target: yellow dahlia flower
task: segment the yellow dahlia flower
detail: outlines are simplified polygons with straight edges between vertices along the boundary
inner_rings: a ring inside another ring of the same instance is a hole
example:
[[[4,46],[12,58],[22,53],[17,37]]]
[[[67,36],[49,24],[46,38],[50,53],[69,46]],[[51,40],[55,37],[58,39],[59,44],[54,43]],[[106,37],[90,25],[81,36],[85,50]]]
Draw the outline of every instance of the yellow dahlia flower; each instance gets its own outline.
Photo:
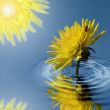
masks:
[[[90,54],[89,50],[93,50],[93,49],[89,47],[91,45],[102,36],[105,32],[106,31],[103,31],[98,34],[96,34],[97,31],[99,26],[99,22],[96,26],[95,24],[95,20],[91,21],[87,19],[86,20],[82,19],[82,25],[81,25],[77,22],[75,22],[73,26],[69,27],[67,25],[64,29],[64,30],[59,31],[60,38],[54,37],[55,40],[51,42],[53,43],[49,46],[51,49],[51,50],[47,52],[51,55],[53,56],[47,61],[47,62],[54,65],[54,69],[56,70],[59,69],[57,70],[61,70],[63,69],[69,65],[71,65],[74,59],[77,61],[80,60],[87,60],[90,55]]]
[[[11,100],[6,104],[5,105],[4,100],[1,100],[0,103],[0,110],[25,110],[26,108],[26,103],[19,102],[15,107],[15,99],[13,99]]]
[[[48,83],[50,87],[48,90],[48,94],[51,96],[48,98],[52,99],[54,105],[53,108],[56,108],[54,107],[59,106],[60,110],[94,110],[94,107],[96,107],[96,109],[95,110],[101,110],[101,106],[99,104],[95,104],[94,102],[87,100],[85,100],[83,99],[89,97],[87,93],[87,96],[86,93],[83,92],[84,87],[83,89],[81,85],[82,84],[78,84],[74,85],[72,83],[72,79],[69,78],[65,76],[61,75],[59,76],[54,78],[54,80],[49,82]],[[84,95],[81,95],[82,94]]]
[[[39,26],[42,26],[42,21],[39,17],[38,18],[34,12],[43,13],[43,14],[47,14],[47,13],[46,9],[50,8],[48,6],[48,2],[45,0],[0,0],[0,41],[3,45],[4,43],[4,35],[8,41],[12,43],[12,45],[16,45],[15,44],[14,36],[16,36],[18,40],[18,41],[22,42],[20,41],[26,41],[26,32],[30,31],[32,32],[36,32],[36,31],[32,25],[32,23],[34,23]]]

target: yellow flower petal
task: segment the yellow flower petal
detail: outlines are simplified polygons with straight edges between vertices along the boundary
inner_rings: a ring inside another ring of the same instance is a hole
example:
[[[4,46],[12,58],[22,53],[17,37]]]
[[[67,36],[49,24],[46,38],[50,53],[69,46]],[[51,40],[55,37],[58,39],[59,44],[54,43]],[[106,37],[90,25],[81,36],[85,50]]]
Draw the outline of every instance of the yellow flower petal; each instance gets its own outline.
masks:
[[[22,102],[19,102],[16,106],[15,103],[15,98],[12,99],[6,104],[5,105],[4,100],[3,98],[0,102],[0,110],[25,110],[27,106],[27,104]]]
[[[64,29],[64,30],[59,31],[59,37],[56,37],[55,35],[53,42],[52,40],[52,44],[49,46],[51,50],[48,52],[51,56],[51,57],[47,62],[53,65],[55,70],[57,70],[55,69],[61,70],[72,64],[72,63],[74,60],[78,61],[79,59],[83,59],[83,57],[82,53],[84,49],[85,48],[86,48],[92,44],[97,40],[104,34],[105,34],[105,31],[103,31],[96,36],[97,30],[98,32],[99,24],[99,23],[95,25],[95,19],[91,21],[92,20],[85,19],[87,20],[83,19],[82,20],[82,25],[81,25],[77,22],[75,22],[73,26],[69,27],[67,25]]]
[[[97,40],[102,36],[103,36],[104,33],[105,35],[106,31],[103,31],[100,33],[89,42],[89,45],[93,45],[91,44],[95,43],[96,39]]]
[[[46,9],[50,8],[48,6],[48,2],[47,4],[46,0],[40,0],[42,1],[38,0],[0,0],[0,41],[3,45],[4,43],[4,38],[5,36],[7,40],[14,46],[16,45],[14,38],[15,35],[19,42],[24,41],[26,41],[26,33],[29,31],[34,32],[35,34],[36,30],[32,27],[32,23],[36,24],[38,26],[42,26],[42,20],[38,17],[37,16],[35,12],[38,12],[43,14],[47,14],[47,13]]]

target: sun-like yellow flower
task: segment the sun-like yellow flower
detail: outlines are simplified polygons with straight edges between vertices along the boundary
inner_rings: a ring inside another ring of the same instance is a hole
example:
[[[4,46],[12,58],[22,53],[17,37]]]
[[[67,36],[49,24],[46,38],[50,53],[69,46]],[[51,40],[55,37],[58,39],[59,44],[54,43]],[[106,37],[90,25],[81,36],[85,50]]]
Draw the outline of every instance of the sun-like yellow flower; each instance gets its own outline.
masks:
[[[54,107],[59,106],[60,110],[94,110],[94,105],[96,108],[95,110],[101,110],[101,105],[95,103],[89,100],[85,100],[83,99],[89,97],[88,94],[87,94],[84,92],[83,91],[84,88],[80,85],[82,84],[77,84],[73,85],[72,82],[73,80],[72,79],[62,75],[61,73],[59,76],[55,76],[54,80],[52,81],[46,82],[49,84],[50,88],[48,90],[48,94],[50,95],[49,98],[52,99],[54,105],[53,108],[56,108]],[[84,95],[81,95],[82,94]]]
[[[47,52],[51,55],[52,55],[50,59],[47,62],[54,65],[54,69],[57,70],[61,70],[68,66],[69,64],[70,66],[75,58],[76,61],[81,60],[87,60],[90,55],[89,50],[93,50],[93,49],[89,47],[91,45],[102,36],[105,32],[106,31],[103,31],[98,34],[97,33],[98,28],[99,26],[99,22],[96,26],[95,24],[95,20],[89,21],[91,20],[85,19],[87,20],[82,19],[82,25],[81,25],[77,22],[75,22],[73,26],[69,27],[67,25],[64,29],[64,30],[59,31],[60,38],[59,38],[55,36],[54,39],[55,39],[49,47],[51,48],[51,50]]]
[[[15,35],[19,42],[24,41],[26,41],[26,32],[30,31],[32,32],[36,32],[36,31],[32,25],[32,23],[33,23],[39,26],[42,26],[42,20],[38,17],[37,17],[35,12],[46,14],[47,14],[47,13],[46,9],[50,8],[48,6],[48,2],[45,0],[0,0],[0,41],[3,45],[4,43],[4,35],[8,41],[12,43],[12,45],[15,45],[15,42],[14,37]]]
[[[15,104],[15,99],[11,99],[7,104],[4,102],[4,98],[3,100],[0,100],[0,110],[25,110],[27,105],[26,103],[20,102],[16,105]]]

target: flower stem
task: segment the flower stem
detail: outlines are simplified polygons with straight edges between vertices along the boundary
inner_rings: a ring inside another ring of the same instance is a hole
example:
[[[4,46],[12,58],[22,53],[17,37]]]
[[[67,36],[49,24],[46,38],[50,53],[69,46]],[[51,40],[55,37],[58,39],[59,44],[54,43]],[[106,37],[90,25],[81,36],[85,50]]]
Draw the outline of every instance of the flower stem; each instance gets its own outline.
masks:
[[[76,77],[80,76],[79,75],[79,69],[81,60],[79,60],[77,61],[76,70]]]

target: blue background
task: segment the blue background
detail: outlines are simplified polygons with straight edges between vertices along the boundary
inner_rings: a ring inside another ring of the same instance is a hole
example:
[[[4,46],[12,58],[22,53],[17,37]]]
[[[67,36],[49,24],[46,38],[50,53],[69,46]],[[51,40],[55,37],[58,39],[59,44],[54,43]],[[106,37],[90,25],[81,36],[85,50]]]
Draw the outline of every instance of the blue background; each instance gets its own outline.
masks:
[[[100,24],[99,32],[105,29],[107,32],[103,37],[94,44],[94,49],[98,52],[94,55],[106,60],[110,60],[110,13],[109,15],[110,7],[110,2],[109,0],[103,1],[105,0],[49,0],[50,4],[50,9],[48,10],[50,14],[46,15],[43,15],[39,14],[39,16],[43,19],[44,23],[43,24],[43,28],[37,28],[36,26],[37,32],[36,34],[31,33],[27,33],[27,42],[23,43],[20,43],[16,41],[17,46],[15,47],[11,46],[11,44],[6,41],[6,46],[0,45],[0,98],[4,98],[7,100],[12,99],[10,98],[16,97],[18,101],[20,100],[28,102],[28,110],[32,109],[35,110],[52,110],[51,106],[51,102],[48,100],[45,87],[44,82],[41,71],[38,71],[36,67],[42,61],[48,57],[47,53],[48,47],[52,40],[54,35],[58,35],[58,30],[63,29],[66,25],[71,26],[74,22],[75,21],[81,22],[82,17],[83,18],[94,19],[95,17],[97,23],[98,21]],[[43,87],[44,89],[41,88]]]

